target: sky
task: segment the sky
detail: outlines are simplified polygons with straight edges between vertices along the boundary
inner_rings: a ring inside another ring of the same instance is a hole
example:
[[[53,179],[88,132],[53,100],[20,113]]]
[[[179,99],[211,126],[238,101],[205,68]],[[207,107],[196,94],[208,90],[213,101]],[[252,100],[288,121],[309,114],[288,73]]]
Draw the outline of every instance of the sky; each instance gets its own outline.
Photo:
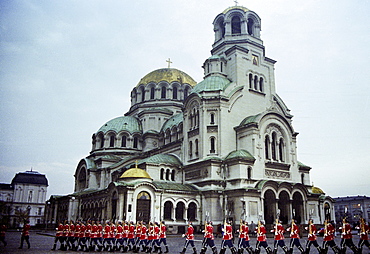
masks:
[[[217,15],[235,3],[231,0],[140,0],[136,1],[118,0],[0,0],[0,183],[10,183],[16,173],[32,169],[46,175],[49,181],[48,196],[72,193],[74,189],[74,175],[78,162],[91,152],[91,137],[104,123],[127,112],[130,106],[130,93],[142,77],[153,70],[167,67],[166,59],[170,58],[173,63],[171,67],[182,70],[199,82],[203,79],[202,63],[209,57],[214,35],[212,22]],[[266,56],[277,61],[275,68],[276,91],[291,111],[294,130],[299,133],[297,140],[298,160],[311,167],[311,182],[332,197],[358,195],[370,195],[370,67],[370,14],[370,0],[239,0],[238,4],[244,6],[258,14],[262,20],[261,35],[266,51]]]

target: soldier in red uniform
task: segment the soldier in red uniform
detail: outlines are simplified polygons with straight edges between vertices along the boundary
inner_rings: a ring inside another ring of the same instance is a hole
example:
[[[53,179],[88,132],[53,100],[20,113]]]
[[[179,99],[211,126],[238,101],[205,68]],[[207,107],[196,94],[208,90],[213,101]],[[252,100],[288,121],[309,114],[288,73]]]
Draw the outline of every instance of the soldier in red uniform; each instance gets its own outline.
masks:
[[[91,244],[91,235],[90,235],[91,233],[92,225],[90,220],[88,220],[85,231],[85,236],[86,250],[87,252],[90,248]]]
[[[115,237],[114,250],[119,250],[123,249],[123,240],[124,242],[123,233],[124,229],[122,223],[122,221],[118,221],[118,223],[116,227],[116,233]]]
[[[6,232],[7,228],[5,224],[2,224],[0,228],[0,241],[3,242],[5,248],[6,245],[7,247],[7,242],[5,240]]]
[[[165,249],[164,253],[168,253],[169,251],[168,246],[166,240],[166,234],[167,228],[164,221],[163,220],[160,224],[160,233],[159,237],[160,237],[159,243],[159,247],[162,243],[165,247]]]
[[[368,235],[370,231],[369,228],[369,227],[366,223],[366,221],[362,218],[361,217],[359,227],[357,227],[355,228],[360,230],[359,231],[360,239],[358,245],[359,253],[362,253],[362,250],[364,245],[368,247],[370,249],[369,239]]]
[[[128,247],[126,251],[129,250],[129,251],[134,250],[135,250],[136,243],[135,242],[135,226],[133,221],[131,221],[130,223],[129,221],[128,230],[128,242],[127,247]]]
[[[153,247],[154,252],[161,253],[162,253],[162,251],[160,245],[160,230],[161,230],[158,222],[155,222],[154,225],[154,230],[153,243],[152,247]]]
[[[29,233],[30,227],[29,220],[25,220],[24,223],[24,225],[22,231],[21,237],[21,241],[19,249],[22,249],[23,247],[23,243],[25,240],[28,246],[28,250],[30,247],[29,237]]]
[[[138,251],[142,246],[142,248],[141,252],[145,252],[147,249],[148,238],[147,233],[147,227],[145,222],[141,222],[141,231],[139,244],[137,250]]]
[[[273,230],[270,231],[273,232],[274,232],[274,248],[273,253],[276,254],[279,246],[282,248],[285,253],[288,253],[288,249],[285,243],[284,238],[285,240],[284,234],[285,230],[281,223],[281,221],[277,219]]]
[[[57,244],[59,240],[60,243],[60,249],[61,251],[62,242],[63,244],[62,240],[63,232],[64,227],[62,223],[59,223],[58,227],[56,229],[56,233],[54,242],[53,246],[51,250],[56,250]]]
[[[104,251],[109,251],[112,247],[111,229],[111,222],[107,220],[103,230],[103,245]]]
[[[96,251],[94,250],[99,249],[99,245],[98,230],[98,225],[93,220],[90,235],[90,239],[91,239],[89,247],[90,252],[91,251]]]
[[[216,254],[217,254],[217,249],[214,243],[213,224],[210,220],[205,226],[205,230],[203,230],[204,234],[204,240],[202,246],[202,250],[201,248],[200,254],[205,254],[208,246],[211,248],[213,253]]]
[[[308,227],[304,228],[308,231],[308,239],[306,245],[305,253],[307,254],[311,251],[310,250],[311,245],[314,245],[317,249],[320,254],[322,252],[322,250],[318,243],[317,242],[317,238],[316,233],[317,235],[317,229],[315,225],[314,226],[313,221],[311,218],[309,221]]]
[[[335,229],[333,225],[327,220],[325,220],[324,225],[324,229],[320,230],[319,232],[324,234],[324,236],[322,248],[322,253],[327,253],[328,251],[328,247],[330,246],[336,254],[340,253],[340,251],[334,240],[335,236],[334,235]]]
[[[147,248],[146,252],[149,253],[151,253],[152,249],[153,249],[154,235],[155,234],[154,229],[154,224],[153,222],[149,222],[149,227],[147,231]]]
[[[87,229],[84,223],[82,222],[81,222],[79,234],[79,239],[78,244],[80,248],[79,252],[80,251],[83,251],[85,249],[87,250],[86,240],[87,242],[87,240],[85,236],[85,232]]]
[[[123,252],[127,252],[128,248],[128,238],[129,230],[129,226],[127,221],[124,221],[123,226],[123,233],[122,250]]]
[[[232,254],[237,254],[237,251],[233,244],[232,239],[233,239],[232,228],[230,221],[225,220],[225,221],[224,225],[222,229],[223,233],[223,238],[221,243],[221,247],[220,254],[224,254],[226,251],[226,247],[227,247],[231,250]]]
[[[194,229],[192,223],[193,222],[188,222],[188,225],[187,232],[181,236],[186,237],[185,243],[183,249],[180,253],[181,254],[185,254],[187,248],[189,244],[190,244],[193,249],[193,254],[197,254],[197,252],[196,248],[194,244]]]
[[[244,249],[246,249],[247,250],[249,254],[253,254],[254,253],[253,249],[250,245],[249,231],[249,227],[247,222],[243,220],[241,220],[240,225],[238,232],[239,232],[238,251],[239,254],[242,254]]]
[[[300,231],[298,225],[296,224],[296,220],[292,219],[291,227],[288,228],[287,231],[290,231],[290,238],[291,238],[290,242],[290,246],[289,253],[293,253],[293,247],[296,246],[301,253],[304,253],[304,250],[302,246],[301,247],[300,239],[300,235],[299,237]]]
[[[352,232],[351,234],[352,229],[346,218],[345,217],[342,221],[342,227],[340,227],[341,233],[341,242],[340,247],[343,253],[347,252],[346,251],[346,246],[348,246],[354,253],[358,253],[358,249],[357,248],[354,244],[352,240]]]
[[[257,235],[257,241],[256,245],[255,254],[259,254],[261,250],[261,246],[262,248],[263,246],[268,254],[272,254],[272,250],[271,249],[268,245],[266,239],[267,241],[266,234],[266,229],[263,221],[258,221],[258,225],[255,231],[256,231]]]
[[[72,248],[73,251],[77,251],[79,244],[79,236],[81,228],[80,222],[78,221],[77,221],[75,226],[74,237],[74,244]]]
[[[136,236],[135,243],[134,252],[139,252],[140,248],[140,241],[142,229],[142,222],[138,221],[136,224],[135,233],[135,238]]]

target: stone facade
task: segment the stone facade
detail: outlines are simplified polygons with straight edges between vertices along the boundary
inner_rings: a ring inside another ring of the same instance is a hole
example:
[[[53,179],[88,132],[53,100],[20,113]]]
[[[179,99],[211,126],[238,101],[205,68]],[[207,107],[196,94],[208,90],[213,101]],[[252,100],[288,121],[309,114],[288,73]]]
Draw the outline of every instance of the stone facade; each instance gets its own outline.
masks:
[[[81,160],[76,168],[74,194],[62,197],[51,197],[55,213],[51,215],[53,221],[67,219],[86,219],[163,220],[176,232],[181,232],[187,220],[192,220],[197,227],[207,218],[219,224],[227,217],[236,221],[243,217],[252,222],[263,218],[268,224],[273,222],[278,212],[284,224],[293,218],[304,224],[310,218],[322,221],[334,213],[332,199],[310,185],[310,168],[297,160],[297,134],[292,125],[293,117],[281,98],[276,94],[274,72],[275,61],[265,56],[265,48],[260,37],[261,19],[256,13],[241,6],[233,6],[219,14],[214,21],[215,40],[211,52],[212,56],[203,63],[204,79],[197,84],[188,74],[173,68],[158,69],[144,76],[131,92],[131,107],[127,113],[107,122],[92,136],[92,149],[89,155]],[[56,205],[66,207],[64,213],[58,214],[55,210]],[[132,172],[140,174],[133,177]]]

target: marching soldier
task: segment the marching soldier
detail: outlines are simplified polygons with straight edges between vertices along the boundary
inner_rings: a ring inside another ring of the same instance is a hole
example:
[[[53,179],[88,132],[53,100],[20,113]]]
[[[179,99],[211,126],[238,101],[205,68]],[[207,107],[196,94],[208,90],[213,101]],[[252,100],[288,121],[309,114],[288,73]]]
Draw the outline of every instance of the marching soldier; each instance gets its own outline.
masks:
[[[197,254],[196,248],[194,244],[194,229],[192,225],[192,222],[189,222],[188,225],[187,233],[181,236],[186,237],[185,243],[183,249],[180,253],[181,254],[185,254],[187,248],[189,244],[190,244],[193,249],[193,254]]]
[[[321,248],[317,242],[317,237],[316,235],[317,231],[316,227],[313,223],[313,221],[311,218],[309,221],[309,225],[304,229],[308,230],[308,240],[306,244],[305,254],[306,253],[307,254],[311,251],[310,250],[311,245],[314,245],[317,249],[319,253],[322,253],[322,249]]]
[[[258,225],[255,231],[256,231],[257,235],[257,241],[256,245],[255,254],[259,254],[261,250],[261,246],[262,248],[263,246],[268,254],[272,254],[272,250],[271,249],[268,245],[266,239],[267,241],[266,234],[266,229],[263,221],[259,220],[258,223]]]
[[[358,245],[359,253],[362,253],[362,250],[364,245],[368,247],[370,250],[369,240],[368,242],[369,238],[368,236],[370,229],[369,231],[369,226],[367,225],[365,220],[363,219],[365,218],[361,218],[359,227],[357,227],[355,228],[360,230],[359,231],[360,239]]]
[[[328,252],[328,247],[330,246],[336,254],[340,253],[340,251],[334,240],[335,236],[334,237],[335,230],[334,226],[327,220],[325,220],[324,225],[324,229],[320,230],[319,232],[324,234],[324,236],[322,248],[322,253],[324,253],[324,254]]]
[[[284,238],[285,240],[284,234],[285,230],[281,223],[282,222],[277,219],[273,230],[270,231],[273,232],[274,232],[274,248],[273,253],[276,254],[279,246],[282,248],[285,253],[288,253],[288,249],[285,243]]]
[[[289,231],[290,231],[290,238],[291,236],[290,244],[290,248],[289,252],[290,254],[293,253],[293,247],[296,246],[299,250],[301,253],[305,253],[304,252],[303,246],[302,248],[299,238],[300,240],[299,232],[300,234],[300,232],[299,228],[294,219],[292,219],[291,227],[286,230]]]
[[[114,250],[120,250],[124,248],[124,240],[123,236],[124,228],[122,224],[122,221],[118,221],[118,224],[116,228],[115,242],[114,246]]]
[[[129,251],[133,250],[134,251],[136,250],[135,235],[135,226],[133,221],[130,221],[128,227],[128,241],[127,248],[124,250],[126,251],[128,250]]]
[[[208,246],[210,247],[213,253],[213,254],[217,254],[217,249],[214,243],[214,237],[213,230],[213,226],[211,221],[209,221],[205,226],[205,230],[203,230],[204,234],[204,239],[202,248],[200,254],[205,254]]]
[[[158,222],[155,222],[154,225],[154,234],[153,245],[152,247],[154,248],[154,252],[162,253],[162,251],[160,245],[160,230],[161,230]]]
[[[254,253],[253,249],[250,245],[249,228],[247,221],[241,220],[241,223],[239,231],[239,235],[238,252],[240,254],[242,254],[244,249],[246,249],[247,250],[249,254],[253,254]]]
[[[160,224],[160,234],[159,247],[162,243],[163,245],[164,243],[165,249],[164,253],[168,253],[169,251],[166,239],[166,234],[167,228],[164,221],[163,220]]]
[[[59,223],[58,227],[56,229],[56,233],[54,242],[53,246],[51,250],[56,250],[57,245],[58,241],[60,242],[60,246],[59,250],[63,249],[62,248],[63,242],[62,240],[63,232],[64,227],[62,223]]]
[[[225,224],[223,228],[222,227],[223,234],[223,238],[222,240],[220,254],[224,254],[226,251],[226,246],[231,250],[232,254],[237,254],[236,248],[234,246],[232,242],[233,237],[232,232],[232,226],[230,225],[230,221],[225,220]]]
[[[342,227],[340,227],[341,233],[341,240],[340,247],[343,253],[347,252],[346,251],[346,246],[348,246],[354,253],[358,253],[358,249],[357,248],[354,244],[352,240],[352,232],[351,234],[352,229],[346,218],[345,217],[342,221]]]
[[[142,247],[142,248],[141,252],[145,252],[147,249],[147,229],[146,224],[145,222],[141,222],[141,231],[139,245],[137,251]]]

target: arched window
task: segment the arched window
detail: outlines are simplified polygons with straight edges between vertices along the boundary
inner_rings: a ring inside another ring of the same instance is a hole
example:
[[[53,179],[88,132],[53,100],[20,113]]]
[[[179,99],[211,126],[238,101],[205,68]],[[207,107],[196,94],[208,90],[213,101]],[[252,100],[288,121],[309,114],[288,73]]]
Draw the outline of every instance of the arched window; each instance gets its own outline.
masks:
[[[250,167],[248,167],[247,172],[247,179],[251,179],[252,177],[252,168]]]
[[[179,202],[176,207],[176,220],[184,220],[184,214],[185,206],[183,202]]]
[[[251,74],[249,74],[249,88],[252,89],[253,87],[253,75]]]
[[[111,135],[110,138],[110,147],[114,147],[115,143],[115,135]]]
[[[173,168],[171,175],[171,181],[175,181],[175,171]]]
[[[189,156],[192,157],[193,144],[191,140],[189,143]]]
[[[211,137],[210,140],[210,153],[215,153],[215,137]]]
[[[195,221],[196,219],[196,213],[197,207],[195,203],[193,202],[191,202],[188,207],[187,212],[187,219],[190,221]]]
[[[284,150],[285,150],[284,147],[284,140],[281,138],[279,141],[279,158],[281,162],[284,162],[285,161]]]
[[[198,156],[199,150],[198,138],[197,140],[196,138],[195,143],[195,155]]]
[[[141,101],[144,102],[145,100],[145,89],[143,86],[141,89]]]
[[[238,16],[234,16],[231,21],[232,29],[232,34],[234,35],[241,34],[241,22],[239,17]]]
[[[270,159],[270,151],[269,146],[270,148],[270,143],[269,136],[266,135],[265,140],[265,157],[266,159]]]
[[[104,135],[102,134],[99,135],[100,143],[100,148],[103,148],[104,146]]]
[[[164,86],[162,86],[161,91],[161,96],[162,100],[164,98],[166,98],[166,87]]]
[[[121,139],[121,147],[126,147],[127,143],[127,138],[124,134]]]
[[[174,86],[173,89],[173,94],[172,95],[173,99],[177,99],[178,95],[178,90],[176,86]]]
[[[134,137],[133,142],[133,148],[138,148],[138,137]]]
[[[248,18],[248,34],[250,35],[254,35],[253,29],[254,27],[254,20],[250,18]]]
[[[259,80],[259,91],[263,92],[263,79],[262,76]]]
[[[215,115],[216,114],[212,113],[210,115],[210,123],[211,125],[215,124]]]
[[[167,169],[166,172],[166,180],[170,180],[170,169]]]
[[[155,99],[155,88],[153,87],[151,87],[150,92],[150,99]]]
[[[255,74],[254,79],[254,90],[257,90],[258,88],[258,78]]]
[[[161,180],[164,180],[164,168],[161,168],[160,177]]]
[[[164,204],[164,220],[171,220],[172,218],[173,205],[172,202],[168,201],[167,200]]]
[[[276,153],[276,142],[277,142],[276,138],[276,134],[274,131],[272,134],[272,141],[271,146],[272,158],[273,160],[277,160]]]

